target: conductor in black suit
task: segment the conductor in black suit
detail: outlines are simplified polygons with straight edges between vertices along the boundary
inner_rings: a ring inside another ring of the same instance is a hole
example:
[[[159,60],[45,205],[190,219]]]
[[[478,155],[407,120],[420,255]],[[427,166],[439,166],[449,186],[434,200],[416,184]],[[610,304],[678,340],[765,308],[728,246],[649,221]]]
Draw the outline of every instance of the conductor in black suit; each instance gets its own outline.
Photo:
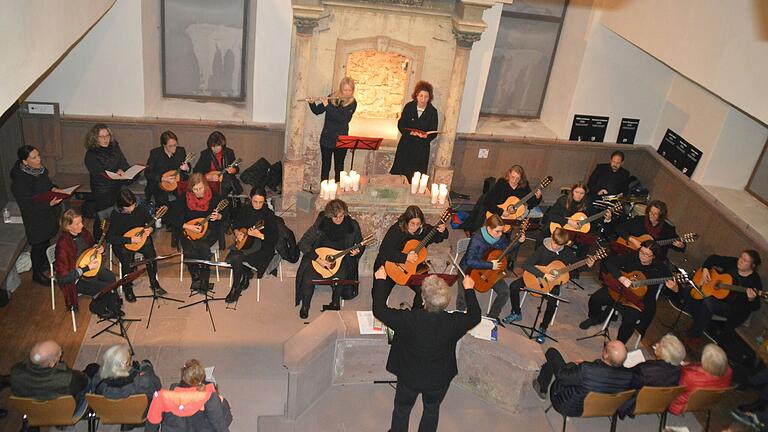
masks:
[[[445,311],[451,297],[450,290],[446,282],[436,276],[426,277],[421,288],[424,308],[410,311],[391,309],[385,304],[393,286],[386,283],[386,273],[382,265],[376,272],[372,293],[373,297],[373,315],[395,332],[387,363],[386,369],[398,377],[390,432],[407,431],[411,411],[418,395],[422,394],[423,412],[419,427],[419,432],[437,431],[440,405],[447,392],[453,377],[457,375],[456,344],[466,333],[481,321],[481,312],[474,290],[474,281],[467,276],[463,281],[467,307],[467,313],[449,313]]]
[[[590,198],[594,200],[604,195],[613,195],[627,192],[630,181],[630,172],[626,169],[622,167],[625,157],[624,152],[616,150],[611,155],[610,163],[597,165],[588,179],[588,189],[590,194]]]

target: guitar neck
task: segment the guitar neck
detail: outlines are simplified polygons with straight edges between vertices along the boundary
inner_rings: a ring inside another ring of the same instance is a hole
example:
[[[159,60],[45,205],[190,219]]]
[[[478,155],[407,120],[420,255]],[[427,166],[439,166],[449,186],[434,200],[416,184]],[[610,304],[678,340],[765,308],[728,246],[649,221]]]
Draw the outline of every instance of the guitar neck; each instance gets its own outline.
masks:
[[[674,241],[678,241],[678,240],[682,241],[682,239],[678,237],[679,238],[668,239],[660,240],[656,241],[656,244],[660,246],[666,246],[671,245]]]
[[[717,286],[720,289],[727,289],[727,290],[739,292],[744,293],[751,288],[737,285],[722,283],[718,283]]]
[[[607,209],[589,217],[582,222],[581,221],[582,225],[586,223],[590,223],[603,217],[610,209]]]
[[[331,256],[331,259],[334,260],[338,259],[348,254],[353,250],[358,248],[362,246],[362,243],[356,243],[350,247],[341,251]]]
[[[674,279],[674,276],[670,276],[668,277],[656,278],[636,281],[632,281],[631,287],[636,287],[650,285],[655,285],[663,283],[668,281]]]
[[[513,209],[516,210],[520,207],[525,204],[533,197],[535,193],[541,189],[542,188],[536,188],[527,194],[522,198],[515,204],[513,205]]]
[[[559,273],[562,274],[566,272],[569,272],[585,265],[590,258],[589,256],[588,258],[578,261],[559,270]]]
[[[501,254],[498,258],[498,260],[500,260],[511,252],[517,242],[524,232],[523,231],[519,231],[519,232],[512,236],[512,237],[508,246],[503,250]]]

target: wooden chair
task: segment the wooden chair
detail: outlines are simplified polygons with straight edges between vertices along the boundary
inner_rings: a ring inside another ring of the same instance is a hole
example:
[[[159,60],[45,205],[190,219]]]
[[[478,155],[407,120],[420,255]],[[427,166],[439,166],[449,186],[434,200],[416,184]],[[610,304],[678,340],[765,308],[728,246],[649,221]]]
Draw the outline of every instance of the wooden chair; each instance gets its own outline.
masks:
[[[706,411],[706,420],[704,430],[705,432],[709,430],[711,414],[711,409],[721,401],[726,394],[737,387],[735,386],[724,388],[700,388],[693,391],[690,396],[686,405],[681,413],[681,415],[687,412],[697,412]]]
[[[95,430],[98,428],[98,423],[110,425],[120,424],[121,425],[140,425],[144,423],[146,419],[145,414],[148,403],[146,394],[138,394],[122,399],[109,399],[103,396],[94,394],[86,394],[86,398],[93,411],[93,418],[98,421]]]
[[[590,392],[586,396],[582,413],[581,418],[600,417],[609,417],[611,422],[610,431],[615,432],[617,423],[617,411],[622,405],[636,394],[636,390],[628,390],[623,392],[611,394],[606,393]],[[562,431],[565,432],[567,424],[567,416],[563,415],[563,426]]]
[[[83,417],[85,410],[75,414],[76,402],[73,396],[63,396],[52,400],[44,401],[40,401],[32,398],[9,396],[9,404],[22,414],[23,425],[22,430],[28,430],[28,427],[53,426],[70,426],[74,425]],[[89,424],[89,432],[92,431]]]
[[[663,387],[657,387],[645,386],[638,391],[635,404],[634,415],[656,414],[660,415],[659,432],[662,432],[666,426],[667,412],[668,407],[674,399],[685,391],[685,386]]]

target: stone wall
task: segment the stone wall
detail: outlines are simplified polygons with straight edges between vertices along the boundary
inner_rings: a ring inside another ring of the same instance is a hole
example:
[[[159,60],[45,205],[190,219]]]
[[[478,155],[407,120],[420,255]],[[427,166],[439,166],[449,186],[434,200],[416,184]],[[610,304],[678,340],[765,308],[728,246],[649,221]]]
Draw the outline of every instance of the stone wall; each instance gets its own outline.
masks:
[[[356,81],[356,87],[355,92],[358,105],[356,115],[363,118],[397,119],[402,109],[406,92],[407,74],[409,59],[402,55],[391,52],[382,52],[372,49],[368,49],[351,53],[347,60],[347,74]]]

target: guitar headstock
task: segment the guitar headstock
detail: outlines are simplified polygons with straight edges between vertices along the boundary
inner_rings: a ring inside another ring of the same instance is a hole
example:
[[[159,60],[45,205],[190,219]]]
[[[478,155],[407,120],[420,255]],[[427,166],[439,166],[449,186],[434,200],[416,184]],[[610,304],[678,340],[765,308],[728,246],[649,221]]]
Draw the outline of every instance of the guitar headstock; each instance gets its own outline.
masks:
[[[768,291],[758,290],[756,290],[757,295],[761,300],[768,301]]]
[[[624,204],[620,201],[616,201],[609,206],[609,209],[614,213],[618,212],[622,212],[624,208],[623,205]]]
[[[224,209],[229,205],[229,201],[225,199],[225,200],[220,201],[218,205],[216,207],[214,211],[219,212],[220,212]]]
[[[100,225],[102,232],[101,238],[99,239],[99,243],[103,244],[105,242],[108,232],[110,225],[110,221],[109,219],[105,219],[103,220],[102,220]]]
[[[374,234],[367,234],[360,243],[361,246],[366,246],[371,244],[375,242],[376,241],[376,237],[375,239]]]
[[[552,182],[554,177],[550,176],[546,176],[541,182],[539,186],[540,190],[541,189],[548,187]]]
[[[251,228],[258,230],[259,230],[263,229],[265,225],[265,221],[264,220],[260,220]]]
[[[159,219],[163,217],[168,211],[168,206],[163,205],[156,210],[154,217],[154,219]]]
[[[530,225],[530,220],[528,217],[521,222],[520,227],[519,235],[522,236],[526,232]]]
[[[673,279],[676,283],[681,284],[685,284],[689,282],[690,280],[687,274],[679,273],[673,273]]]
[[[439,220],[438,225],[441,223],[446,223],[450,217],[453,212],[452,208],[448,207],[442,213]]]
[[[699,235],[696,233],[687,233],[681,236],[680,235],[680,240],[684,243],[689,243],[694,242],[699,239]]]
[[[242,162],[242,158],[239,158],[238,156],[234,162],[230,164],[230,168],[231,167],[239,166]]]
[[[604,247],[600,247],[590,256],[595,260],[599,260],[604,259],[608,256],[609,252],[608,248]]]
[[[192,153],[188,153],[184,161],[184,163],[188,163],[195,159],[197,155],[195,152],[190,152]]]

